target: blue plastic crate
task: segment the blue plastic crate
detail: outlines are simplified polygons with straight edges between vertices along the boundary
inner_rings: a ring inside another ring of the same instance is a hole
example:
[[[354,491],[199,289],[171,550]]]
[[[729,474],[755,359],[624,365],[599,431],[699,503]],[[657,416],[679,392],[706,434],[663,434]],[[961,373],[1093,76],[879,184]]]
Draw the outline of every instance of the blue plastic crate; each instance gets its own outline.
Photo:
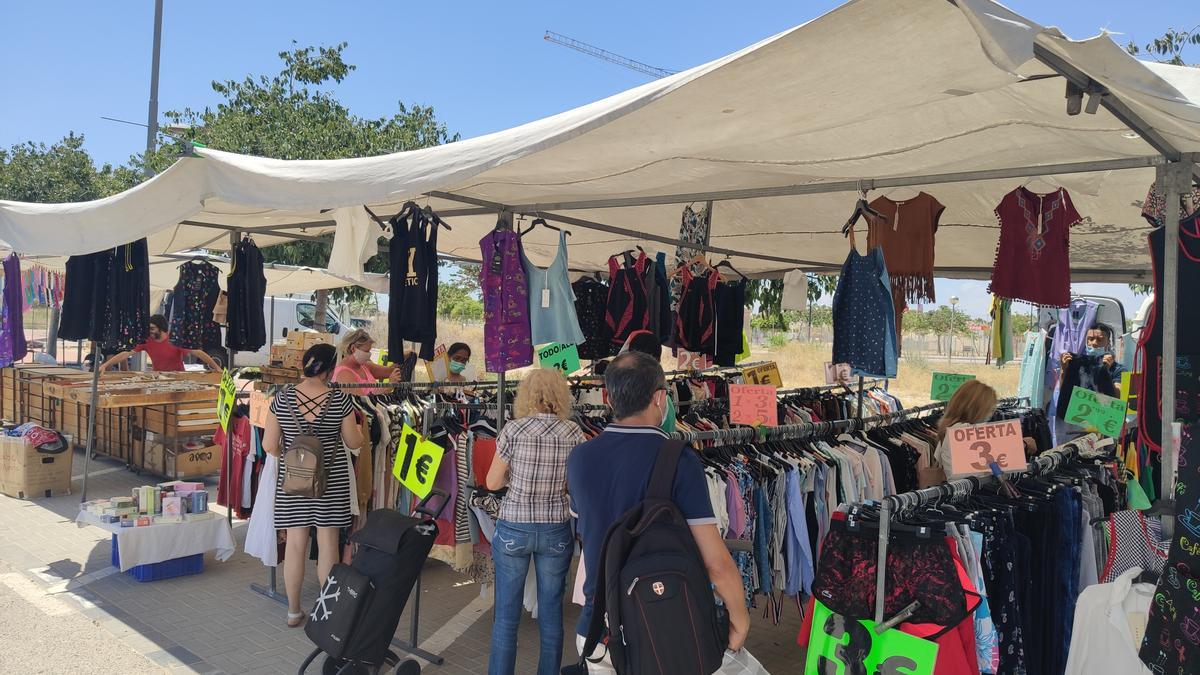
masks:
[[[204,565],[204,557],[202,553],[168,560],[158,563],[136,566],[126,571],[138,582],[148,582],[202,573]],[[120,568],[119,550],[115,533],[112,537],[111,552],[111,562],[114,567]]]

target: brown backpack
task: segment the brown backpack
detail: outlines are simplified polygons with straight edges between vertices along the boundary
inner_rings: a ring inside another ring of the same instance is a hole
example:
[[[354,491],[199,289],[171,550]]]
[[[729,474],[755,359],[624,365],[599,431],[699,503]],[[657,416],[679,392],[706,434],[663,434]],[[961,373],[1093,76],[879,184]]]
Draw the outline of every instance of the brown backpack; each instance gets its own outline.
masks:
[[[289,390],[291,396],[287,406],[302,433],[295,436],[284,452],[282,458],[282,466],[284,473],[282,489],[285,494],[314,498],[320,498],[325,494],[328,472],[325,462],[325,454],[322,442],[312,431],[312,427],[299,410],[295,400],[294,387]],[[327,410],[333,393],[329,393],[314,423],[319,425]]]

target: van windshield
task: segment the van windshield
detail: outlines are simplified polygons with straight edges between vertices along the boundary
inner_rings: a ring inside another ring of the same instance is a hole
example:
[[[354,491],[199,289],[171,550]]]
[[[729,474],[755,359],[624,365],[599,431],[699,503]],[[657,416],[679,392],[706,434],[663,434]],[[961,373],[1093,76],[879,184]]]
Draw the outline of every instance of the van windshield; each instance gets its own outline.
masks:
[[[316,308],[315,303],[300,303],[296,306],[297,318],[297,323],[306,328],[314,329],[314,319]],[[324,332],[335,334],[340,333],[340,324],[326,309],[325,314],[325,325]]]

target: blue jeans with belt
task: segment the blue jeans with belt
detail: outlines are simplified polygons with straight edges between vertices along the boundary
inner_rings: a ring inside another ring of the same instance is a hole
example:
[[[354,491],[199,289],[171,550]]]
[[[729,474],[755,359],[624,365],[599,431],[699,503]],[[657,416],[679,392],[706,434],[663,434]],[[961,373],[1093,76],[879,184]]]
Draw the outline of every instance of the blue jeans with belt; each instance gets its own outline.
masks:
[[[495,571],[495,596],[494,621],[488,669],[489,675],[512,675],[515,671],[517,636],[526,579],[531,559],[536,573],[540,647],[538,675],[557,675],[560,669],[564,638],[562,605],[566,579],[573,552],[573,535],[570,523],[519,523],[498,519],[492,545],[492,552]]]

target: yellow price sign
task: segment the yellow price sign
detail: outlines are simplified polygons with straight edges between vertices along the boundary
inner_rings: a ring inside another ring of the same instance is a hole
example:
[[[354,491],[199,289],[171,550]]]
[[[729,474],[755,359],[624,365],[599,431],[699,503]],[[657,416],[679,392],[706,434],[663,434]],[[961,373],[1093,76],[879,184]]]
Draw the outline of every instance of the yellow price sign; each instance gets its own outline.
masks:
[[[223,372],[218,391],[217,412],[219,422],[222,430],[228,432],[228,425],[236,397],[236,386],[229,370],[225,369]]]
[[[444,454],[444,448],[436,443],[423,438],[406,423],[398,440],[396,456],[392,472],[399,482],[423,500],[430,494]]]
[[[747,384],[760,385],[768,385],[778,387],[783,387],[782,379],[776,362],[768,362],[763,364],[744,369],[742,374]]]

